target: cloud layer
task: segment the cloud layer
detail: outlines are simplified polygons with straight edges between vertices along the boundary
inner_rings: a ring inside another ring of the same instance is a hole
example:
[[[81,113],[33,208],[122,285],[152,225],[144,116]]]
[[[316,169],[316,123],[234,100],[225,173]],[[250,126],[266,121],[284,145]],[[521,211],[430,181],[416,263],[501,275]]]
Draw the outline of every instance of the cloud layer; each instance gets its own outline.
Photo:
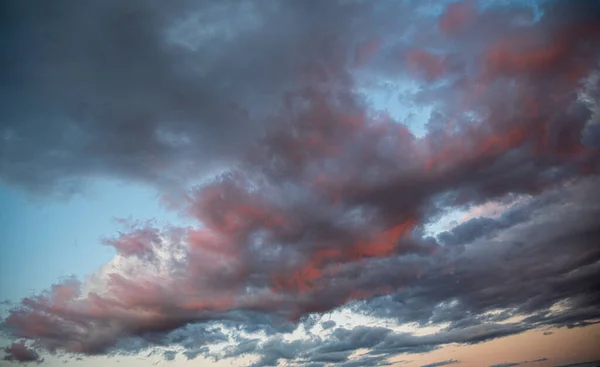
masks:
[[[105,176],[148,183],[173,200],[173,189],[186,193],[173,207],[197,222],[193,227],[157,228],[146,222],[124,223],[127,229],[103,243],[116,248],[116,258],[86,282],[70,278],[12,308],[2,327],[15,338],[31,340],[35,346],[53,352],[99,354],[138,349],[149,344],[182,346],[190,359],[199,354],[223,358],[257,355],[256,366],[272,366],[282,359],[315,366],[385,365],[392,354],[426,352],[448,343],[472,344],[543,326],[581,326],[600,320],[600,251],[596,245],[600,240],[598,100],[600,13],[594,2],[546,1],[538,11],[527,5],[498,6],[469,1],[452,3],[334,1],[312,2],[179,2],[167,8],[160,2],[99,2],[94,4],[3,2],[3,46],[10,51],[2,58],[0,128],[2,143],[1,180],[36,193],[72,193],[94,177]],[[328,340],[288,341],[281,338],[300,320],[305,327],[309,317],[345,306],[368,316],[441,328],[435,334],[419,335],[378,327],[344,328],[328,323]],[[432,110],[422,137],[411,130],[408,122],[378,111],[364,93],[411,84],[419,86],[396,96],[401,103]],[[488,203],[511,204],[499,217],[474,217],[432,238],[423,229],[451,210],[469,210]],[[216,165],[228,170],[206,183],[188,189],[189,182]],[[6,350],[8,359],[35,359],[22,342]],[[209,346],[226,341],[233,345],[218,353]],[[219,333],[215,325],[227,326],[237,333]],[[355,360],[353,352],[361,349],[369,351]],[[260,330],[266,340],[247,336]]]

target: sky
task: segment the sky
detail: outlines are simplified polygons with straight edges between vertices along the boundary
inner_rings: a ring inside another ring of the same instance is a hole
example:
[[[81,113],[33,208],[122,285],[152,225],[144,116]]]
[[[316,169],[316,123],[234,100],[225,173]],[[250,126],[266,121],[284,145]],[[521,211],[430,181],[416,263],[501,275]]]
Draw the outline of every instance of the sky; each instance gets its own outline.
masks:
[[[6,0],[0,6],[0,365],[146,366],[353,367],[389,366],[416,367],[597,367],[600,363],[600,109],[600,3],[595,1],[305,0],[154,0],[54,1]]]

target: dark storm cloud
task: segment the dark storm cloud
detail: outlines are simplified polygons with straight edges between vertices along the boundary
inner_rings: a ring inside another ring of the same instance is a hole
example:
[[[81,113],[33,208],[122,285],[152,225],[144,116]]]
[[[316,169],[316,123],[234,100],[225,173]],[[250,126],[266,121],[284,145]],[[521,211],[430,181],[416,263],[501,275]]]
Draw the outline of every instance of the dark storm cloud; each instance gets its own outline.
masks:
[[[165,4],[160,1],[95,1],[84,3],[62,0],[43,4],[32,1],[8,1],[2,3],[2,52],[0,82],[0,135],[2,139],[1,180],[37,192],[77,190],[87,177],[100,176],[134,179],[162,185],[177,183],[211,166],[222,164],[244,150],[279,103],[281,93],[302,83],[316,83],[316,73],[329,74],[349,45],[340,44],[342,36],[354,43],[359,32],[375,24],[363,15],[372,7],[361,3],[315,2],[229,1],[222,2],[177,0]]]
[[[540,22],[532,22],[528,9],[517,6],[474,9],[458,4],[443,9],[441,17],[421,15],[413,2],[318,2],[178,3],[167,11],[156,3],[99,3],[90,7],[63,2],[44,10],[23,2],[5,4],[11,37],[2,39],[15,57],[3,60],[12,76],[3,76],[3,144],[2,179],[35,191],[64,187],[61,183],[92,175],[109,175],[163,185],[187,180],[180,171],[194,172],[215,157],[237,163],[227,172],[186,192],[182,213],[197,221],[196,227],[162,229],[139,223],[105,243],[116,248],[118,255],[91,286],[69,279],[12,307],[3,325],[16,338],[33,339],[43,349],[88,354],[134,351],[148,345],[181,345],[189,359],[201,354],[215,356],[209,345],[231,342],[217,358],[234,358],[251,353],[259,358],[253,366],[273,366],[283,360],[315,364],[386,365],[388,357],[403,353],[426,353],[448,343],[473,344],[519,333],[541,326],[582,326],[600,318],[600,249],[599,154],[588,130],[594,123],[594,81],[600,49],[600,14],[565,5],[572,2],[550,2]],[[363,87],[355,64],[366,64],[360,71],[370,75],[418,80],[419,89],[404,96],[413,104],[434,109],[423,137],[418,139],[402,122],[375,112],[357,90]],[[350,304],[355,311],[421,326],[445,326],[434,334],[418,335],[374,327],[329,328],[330,339],[287,340],[282,336],[300,327],[310,333],[318,319],[311,317]],[[492,201],[516,203],[497,218],[475,218],[435,237],[423,237],[424,227],[450,209],[468,209]],[[166,30],[191,15],[198,16],[207,29],[187,30],[200,44],[195,52],[165,39]],[[224,20],[244,18],[238,30]],[[522,323],[499,323],[515,316],[525,317]],[[364,357],[349,359],[356,349],[367,349]],[[55,17],[42,17],[42,10],[55,12]],[[156,166],[143,163],[149,154]],[[411,17],[410,28],[399,16]],[[234,335],[217,331],[223,325]]]

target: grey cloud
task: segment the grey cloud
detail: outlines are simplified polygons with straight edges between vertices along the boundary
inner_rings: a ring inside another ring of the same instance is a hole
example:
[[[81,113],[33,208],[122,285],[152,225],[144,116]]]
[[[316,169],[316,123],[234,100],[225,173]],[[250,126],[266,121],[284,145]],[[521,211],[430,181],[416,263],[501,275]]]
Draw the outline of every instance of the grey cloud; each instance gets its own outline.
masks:
[[[174,360],[177,354],[177,352],[173,351],[165,351],[163,354],[165,360],[170,361]]]
[[[460,361],[459,360],[451,359],[449,360],[448,360],[437,362],[432,363],[430,364],[420,366],[422,367],[436,367],[443,366],[447,365],[460,363]]]
[[[191,324],[173,331],[167,335],[165,344],[176,344],[181,346],[187,350],[193,350],[204,346],[221,342],[225,342],[229,340],[229,337],[220,329],[218,325],[197,325]]]
[[[252,340],[246,340],[236,345],[230,346],[223,352],[212,356],[217,359],[222,358],[237,357],[248,354],[259,356],[259,360],[251,365],[257,367],[277,365],[280,360],[295,361],[302,361],[303,365],[324,365],[332,363],[344,366],[351,366],[366,365],[371,366],[388,365],[384,362],[387,357],[381,356],[364,356],[356,360],[349,360],[350,355],[358,348],[373,347],[382,341],[385,335],[390,333],[390,329],[380,328],[358,327],[351,330],[343,329],[335,329],[331,337],[324,339],[316,335],[310,340],[285,341],[279,336],[273,336],[266,341]]]
[[[183,352],[184,356],[189,360],[195,359],[197,356],[202,355],[208,355],[209,353],[209,348],[207,347],[200,347],[202,348],[187,350]]]
[[[184,214],[197,221],[196,226],[179,229],[179,236],[158,229],[124,234],[107,242],[119,250],[119,261],[127,271],[107,274],[106,291],[83,294],[79,282],[62,283],[13,307],[3,326],[16,338],[35,339],[43,348],[93,355],[154,345],[181,345],[189,358],[210,352],[206,345],[228,341],[235,345],[222,356],[258,355],[256,366],[274,366],[282,360],[324,363],[382,365],[393,354],[428,352],[448,343],[477,343],[543,326],[581,326],[599,317],[600,251],[598,175],[600,158],[592,143],[580,140],[594,111],[575,96],[579,86],[564,77],[582,69],[577,60],[597,59],[598,33],[579,26],[596,20],[576,7],[549,11],[539,23],[515,26],[514,17],[523,15],[523,9],[490,8],[464,24],[451,43],[436,17],[413,18],[411,24],[424,27],[420,43],[390,31],[408,32],[398,15],[415,15],[417,10],[393,1],[377,7],[375,2],[176,2],[167,9],[160,2],[99,2],[84,6],[63,1],[38,7],[28,2],[3,2],[5,54],[1,80],[2,181],[36,192],[75,190],[82,179],[101,176],[141,181],[156,185],[166,192],[213,164],[236,163],[228,172],[186,191]],[[349,57],[360,43],[376,35],[383,36],[383,57],[397,69],[375,57],[373,74],[409,78],[410,63],[417,63],[417,74],[448,80],[427,83],[410,95],[411,102],[434,109],[423,138],[417,138],[400,123],[375,115],[359,92]],[[356,311],[424,326],[451,324],[434,335],[419,336],[366,327],[332,330],[332,339],[285,342],[282,335],[302,326],[310,331],[318,315],[350,303]],[[489,201],[522,197],[529,198],[498,218],[476,218],[434,238],[422,238],[422,226],[449,209],[466,209]],[[551,58],[530,58],[497,45],[496,40],[510,36],[546,44],[546,34],[563,35]],[[191,28],[201,44],[197,49],[182,47],[165,38],[168,29],[197,14],[212,30]],[[268,341],[248,340],[204,327],[222,324],[237,332],[264,333]],[[247,17],[239,33],[223,20]],[[157,250],[171,249],[181,257],[162,261]],[[367,348],[367,357],[348,361],[353,350]],[[513,316],[528,316],[522,324],[499,324]],[[562,314],[549,311],[559,301],[570,305]],[[440,58],[425,49],[437,46],[449,55]],[[129,338],[138,340],[129,347],[120,344]],[[582,70],[592,73],[595,63]]]
[[[489,324],[457,330],[443,331],[428,335],[418,336],[408,333],[398,333],[385,328],[361,326],[350,329],[337,328],[328,338],[314,337],[309,340],[284,341],[279,336],[274,336],[267,341],[259,344],[252,344],[252,353],[260,356],[259,360],[251,365],[257,367],[277,365],[280,360],[294,361],[303,363],[333,363],[344,366],[382,366],[390,364],[387,359],[398,354],[411,353],[422,353],[434,350],[448,343],[473,344],[524,331],[527,327],[511,324]],[[213,356],[217,358],[222,358],[241,355],[246,353],[248,349],[244,342],[220,354]],[[360,349],[368,349],[367,353],[357,358],[349,359],[353,352]],[[457,361],[446,361],[445,364],[458,363]]]
[[[260,339],[257,338],[253,339],[243,339],[236,342],[235,346],[231,346],[227,347],[223,353],[218,356],[220,358],[237,358],[246,355],[255,353],[258,349],[258,344],[259,346]]]
[[[390,332],[390,330],[382,327],[377,328],[373,327],[361,326],[350,330],[342,328],[335,329],[331,336],[332,340],[333,341],[315,349],[317,353],[328,353],[346,351],[352,351],[361,348],[371,348],[383,341]]]
[[[302,83],[314,81],[308,74],[298,77],[306,66],[316,62],[331,71],[331,64],[345,45],[335,45],[342,35],[348,36],[365,26],[366,17],[356,17],[362,11],[369,12],[370,6],[358,3],[342,5],[337,2],[285,3],[269,1],[222,2],[177,0],[166,5],[159,1],[95,1],[84,4],[64,0],[41,5],[31,1],[10,1],[2,3],[2,47],[0,131],[2,138],[1,180],[37,193],[60,192],[66,194],[79,190],[90,178],[101,176],[136,180],[166,187],[180,184],[192,174],[223,164],[244,150],[260,133],[270,111],[265,109],[279,104],[281,93]],[[182,46],[182,42],[195,43],[195,48]]]
[[[386,356],[368,356],[370,355],[364,356],[364,355],[354,360],[344,362],[339,366],[348,367],[361,367],[365,366],[368,367],[372,367],[389,366],[394,364],[391,362],[387,361],[388,357]]]
[[[317,342],[308,342],[300,340],[290,342],[286,342],[280,337],[274,337],[262,344],[259,349],[255,352],[260,356],[259,360],[251,365],[252,367],[277,366],[280,360],[293,360],[297,358],[302,358],[305,354],[308,348]]]
[[[337,363],[347,361],[349,356],[353,353],[353,349],[349,351],[342,351],[326,353],[316,355],[311,358],[314,362]]]
[[[541,362],[549,360],[546,358],[542,358],[538,359],[529,361],[515,362],[505,363],[495,364],[488,367],[511,367],[518,366],[524,364],[529,364]]]
[[[326,330],[336,326],[336,325],[335,321],[331,320],[327,320],[327,321],[322,322],[322,324],[321,324],[323,328],[324,329]]]
[[[592,366],[596,365],[600,363],[600,360],[594,360],[592,361],[591,361],[576,363],[566,365],[556,366],[557,367],[578,367],[580,366],[585,367]]]
[[[468,344],[474,344],[506,336],[520,333],[530,328],[528,325],[508,324],[497,324],[490,323],[486,324],[473,326],[461,329],[445,330],[433,334],[421,336],[416,336],[404,333],[391,334],[381,343],[372,349],[371,353],[375,354],[380,353],[388,354],[407,353],[422,353],[436,349],[442,345],[451,343]]]
[[[573,307],[561,315],[540,315],[527,321],[555,325],[565,325],[576,320],[581,321],[597,317],[598,313],[594,306],[598,286],[595,280],[599,270],[597,264],[600,254],[591,244],[598,240],[597,224],[598,210],[595,189],[596,179],[573,184],[569,189],[559,188],[554,192],[549,192],[539,198],[545,204],[539,205],[534,202],[526,202],[517,206],[515,211],[530,210],[529,221],[521,222],[519,226],[505,229],[486,239],[477,240],[458,252],[450,250],[434,263],[423,261],[421,265],[424,276],[401,292],[393,295],[374,299],[366,303],[364,310],[370,314],[395,317],[402,323],[418,320],[421,324],[451,322],[451,328],[461,328],[491,321],[493,316],[498,321],[517,314],[543,311],[559,300],[570,299]],[[505,312],[492,316],[483,316],[484,312],[503,308]],[[486,223],[504,222],[502,218]],[[556,200],[556,193],[560,193],[560,200]]]

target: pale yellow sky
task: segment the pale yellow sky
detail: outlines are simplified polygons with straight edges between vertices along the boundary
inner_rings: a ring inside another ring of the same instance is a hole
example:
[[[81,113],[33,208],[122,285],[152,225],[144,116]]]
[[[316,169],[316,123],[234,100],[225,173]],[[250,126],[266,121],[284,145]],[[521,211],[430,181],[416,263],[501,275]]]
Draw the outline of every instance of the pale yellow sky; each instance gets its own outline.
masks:
[[[533,330],[521,334],[498,339],[479,344],[466,346],[448,345],[430,353],[419,355],[405,355],[393,358],[392,360],[414,360],[402,366],[415,367],[439,361],[454,359],[461,361],[459,367],[485,367],[494,364],[529,361],[544,358],[549,360],[532,364],[527,364],[523,366],[549,367],[578,362],[600,359],[600,323],[585,328],[569,329],[565,328],[557,329],[552,329],[553,334],[544,336],[544,330]]]

